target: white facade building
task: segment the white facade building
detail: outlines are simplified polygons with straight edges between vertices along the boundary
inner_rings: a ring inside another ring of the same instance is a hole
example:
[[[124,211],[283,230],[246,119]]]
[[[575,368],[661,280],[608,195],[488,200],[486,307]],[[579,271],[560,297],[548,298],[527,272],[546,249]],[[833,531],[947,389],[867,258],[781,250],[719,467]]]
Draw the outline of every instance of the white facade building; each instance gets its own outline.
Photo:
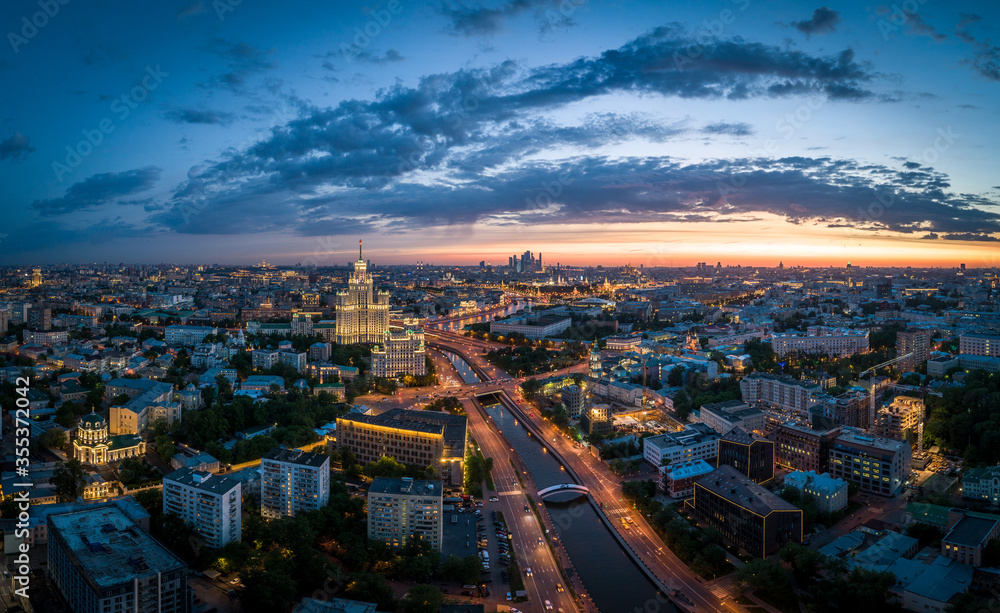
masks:
[[[163,478],[163,511],[178,515],[182,519],[212,548],[220,548],[229,543],[241,541],[241,483],[235,479],[189,468],[181,468]]]
[[[297,513],[321,508],[328,503],[330,491],[330,457],[323,455],[276,448],[268,452],[261,460],[261,512],[265,519],[293,516]]]
[[[348,288],[337,292],[335,299],[336,321],[335,341],[340,344],[375,343],[381,342],[388,327],[390,293],[383,291],[375,291],[372,275],[367,272],[367,265],[362,257],[359,240],[359,259],[354,265],[354,273],[348,281]]]

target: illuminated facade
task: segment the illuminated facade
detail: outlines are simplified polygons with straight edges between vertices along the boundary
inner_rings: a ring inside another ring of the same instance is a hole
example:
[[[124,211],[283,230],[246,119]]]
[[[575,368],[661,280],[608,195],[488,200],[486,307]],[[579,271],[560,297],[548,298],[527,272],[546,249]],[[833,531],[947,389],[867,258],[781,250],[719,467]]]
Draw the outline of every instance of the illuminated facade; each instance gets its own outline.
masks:
[[[336,322],[335,341],[341,344],[374,343],[382,342],[385,333],[388,328],[390,293],[383,291],[374,291],[372,275],[367,271],[367,263],[363,260],[359,240],[359,258],[354,267],[354,272],[348,281],[348,289],[338,291],[335,298]]]
[[[425,541],[434,549],[440,551],[442,546],[443,502],[443,490],[441,481],[423,481],[405,477],[400,479],[384,478],[375,478],[368,492],[368,513],[367,534],[369,539],[381,541],[395,547],[403,547],[411,537]]]
[[[425,355],[424,334],[422,329],[414,327],[399,328],[393,327],[385,332],[382,345],[373,348],[371,358],[371,371],[374,376],[381,377],[395,377],[403,375],[423,376],[427,372]]]
[[[109,437],[107,420],[93,412],[81,418],[76,437],[73,441],[73,457],[88,465],[102,465],[112,461],[118,461],[128,458],[142,457],[146,450],[146,444],[141,437],[133,434],[125,434]]]

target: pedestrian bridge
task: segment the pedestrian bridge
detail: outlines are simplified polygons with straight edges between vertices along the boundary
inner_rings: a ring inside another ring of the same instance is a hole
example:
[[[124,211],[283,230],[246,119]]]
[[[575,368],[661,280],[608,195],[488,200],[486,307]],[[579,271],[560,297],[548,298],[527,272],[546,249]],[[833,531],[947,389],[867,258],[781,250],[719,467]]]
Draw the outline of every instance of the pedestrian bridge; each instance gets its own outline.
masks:
[[[543,500],[558,494],[565,493],[575,493],[581,495],[589,494],[589,489],[582,485],[570,483],[568,484],[558,484],[539,490],[538,494]]]

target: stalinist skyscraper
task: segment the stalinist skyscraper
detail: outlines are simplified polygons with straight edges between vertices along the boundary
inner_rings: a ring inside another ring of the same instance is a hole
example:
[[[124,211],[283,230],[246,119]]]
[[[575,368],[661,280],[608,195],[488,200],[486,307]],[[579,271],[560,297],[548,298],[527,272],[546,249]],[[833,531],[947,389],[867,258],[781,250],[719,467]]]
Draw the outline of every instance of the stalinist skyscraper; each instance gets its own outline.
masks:
[[[343,344],[370,343],[379,343],[383,341],[385,331],[388,330],[390,293],[383,291],[373,292],[373,278],[367,271],[367,266],[362,256],[361,241],[359,241],[359,258],[354,267],[354,272],[348,282],[348,288],[337,292],[335,304],[336,316],[336,342]]]

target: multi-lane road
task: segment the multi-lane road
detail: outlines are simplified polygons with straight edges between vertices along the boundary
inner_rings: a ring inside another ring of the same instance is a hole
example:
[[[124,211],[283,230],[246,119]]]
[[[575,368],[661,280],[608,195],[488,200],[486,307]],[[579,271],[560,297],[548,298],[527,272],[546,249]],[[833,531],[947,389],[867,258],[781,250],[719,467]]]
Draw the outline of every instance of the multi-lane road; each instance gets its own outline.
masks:
[[[457,351],[474,366],[504,380],[491,385],[462,386],[456,391],[481,393],[498,387],[503,390],[542,436],[542,440],[560,454],[575,472],[582,483],[590,489],[592,498],[603,507],[602,511],[611,519],[613,525],[624,517],[633,519],[628,530],[615,529],[646,567],[668,588],[679,590],[691,603],[686,603],[688,609],[726,613],[743,610],[729,596],[721,586],[704,582],[665,546],[644,516],[625,504],[621,497],[620,478],[582,447],[567,437],[550,422],[544,419],[523,400],[518,389],[521,380],[507,378],[505,374],[486,363],[479,354],[492,344],[447,333],[435,340],[435,344]],[[586,365],[580,365],[569,370],[582,370]]]

